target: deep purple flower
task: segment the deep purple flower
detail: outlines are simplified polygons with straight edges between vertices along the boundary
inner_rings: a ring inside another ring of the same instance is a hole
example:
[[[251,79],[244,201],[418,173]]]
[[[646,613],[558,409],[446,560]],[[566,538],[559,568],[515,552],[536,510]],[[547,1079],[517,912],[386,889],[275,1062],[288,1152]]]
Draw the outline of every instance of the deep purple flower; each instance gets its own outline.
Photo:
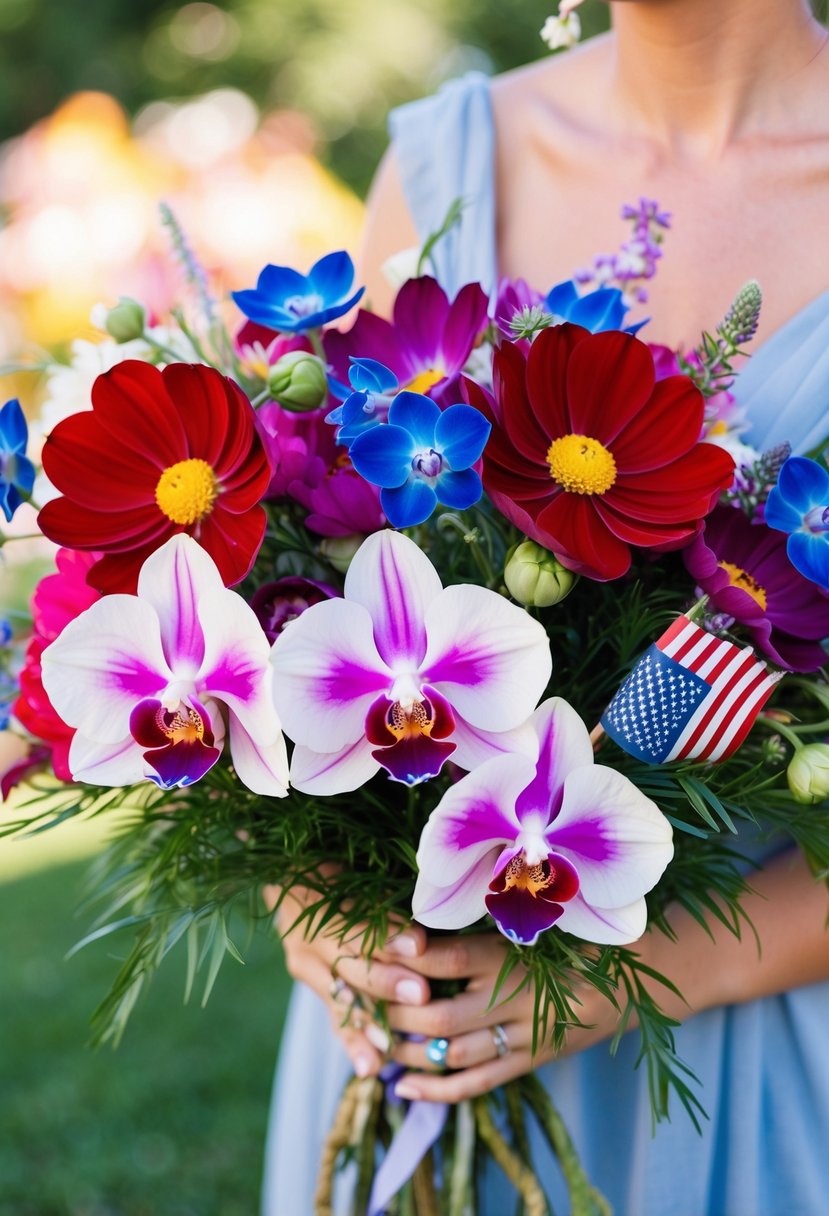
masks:
[[[706,521],[703,532],[682,552],[686,567],[709,598],[714,609],[731,617],[746,628],[756,645],[781,667],[797,671],[814,671],[826,663],[827,655],[820,643],[829,636],[829,600],[793,567],[786,554],[786,536],[769,528],[764,523],[752,523],[739,508],[719,505]]]
[[[325,537],[345,537],[356,533],[369,534],[385,527],[387,521],[380,503],[380,489],[363,479],[352,466],[345,449],[338,449],[338,453],[331,465],[321,469],[317,465],[313,482],[294,483],[291,487],[291,495],[310,512],[304,523],[312,531]]]
[[[296,618],[312,605],[341,595],[337,590],[329,585],[298,576],[288,576],[260,586],[249,602],[271,644],[288,623]]]
[[[351,356],[374,360],[387,368],[396,376],[401,388],[428,395],[440,405],[458,400],[457,379],[487,322],[488,298],[478,284],[466,284],[451,303],[442,288],[429,276],[405,282],[396,297],[391,322],[363,310],[359,311],[355,323],[347,333],[329,330],[323,336],[325,351],[335,379],[347,385]]]

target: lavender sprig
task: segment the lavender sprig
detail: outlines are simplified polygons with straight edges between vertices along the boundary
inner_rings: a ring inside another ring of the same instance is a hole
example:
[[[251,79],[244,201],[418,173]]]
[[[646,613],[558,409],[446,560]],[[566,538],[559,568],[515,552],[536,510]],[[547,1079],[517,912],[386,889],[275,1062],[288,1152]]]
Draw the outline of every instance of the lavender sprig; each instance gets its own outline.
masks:
[[[184,272],[186,281],[195,293],[207,326],[212,327],[216,321],[216,303],[210,291],[207,273],[193,251],[180,224],[168,204],[161,202],[159,208],[162,222],[168,232],[173,250]]]
[[[629,303],[643,303],[649,298],[643,283],[655,275],[658,261],[662,256],[661,245],[664,239],[664,231],[670,227],[671,217],[669,213],[661,209],[655,200],[640,198],[638,205],[624,204],[621,210],[622,218],[633,223],[633,230],[629,239],[623,243],[617,253],[597,255],[591,266],[575,273],[576,281],[583,284],[595,283],[598,287],[614,285],[621,289]]]
[[[707,398],[730,388],[735,374],[732,361],[736,356],[747,353],[742,348],[756,336],[762,303],[762,291],[757,280],[750,280],[740,288],[723,321],[717,326],[715,335],[704,332],[691,360],[681,360],[683,369],[694,381]]]

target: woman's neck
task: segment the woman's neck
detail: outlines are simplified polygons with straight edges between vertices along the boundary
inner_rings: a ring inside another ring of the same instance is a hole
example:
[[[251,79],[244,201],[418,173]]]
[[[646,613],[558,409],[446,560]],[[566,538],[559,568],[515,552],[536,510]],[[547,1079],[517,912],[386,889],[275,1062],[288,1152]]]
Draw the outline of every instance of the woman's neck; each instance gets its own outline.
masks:
[[[813,17],[806,0],[621,0],[612,4],[614,32],[610,62],[610,90],[620,126],[629,131],[638,128],[677,155],[715,160],[733,140],[761,133],[770,135],[790,129],[801,93],[801,83],[827,39],[827,33]]]

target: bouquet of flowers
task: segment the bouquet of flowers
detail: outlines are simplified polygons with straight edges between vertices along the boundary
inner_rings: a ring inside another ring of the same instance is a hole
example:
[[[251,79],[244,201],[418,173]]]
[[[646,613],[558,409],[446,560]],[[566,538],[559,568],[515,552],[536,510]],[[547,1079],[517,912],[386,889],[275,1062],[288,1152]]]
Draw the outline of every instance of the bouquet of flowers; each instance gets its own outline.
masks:
[[[229,919],[237,907],[263,920],[262,886],[298,892],[305,932],[335,934],[347,950],[371,952],[411,916],[436,933],[490,922],[509,943],[492,1003],[529,986],[535,993],[534,1051],[581,1025],[579,993],[590,985],[619,1007],[619,1036],[636,1021],[656,1119],[666,1116],[671,1091],[695,1121],[703,1109],[658,999],[666,980],[643,963],[634,944],[648,928],[670,934],[673,907],[742,932],[750,861],[768,835],[783,832],[804,849],[818,878],[829,870],[829,758],[824,640],[829,636],[829,474],[819,458],[750,450],[731,386],[760,315],[760,288],[748,283],[721,324],[688,353],[648,345],[627,317],[655,270],[669,216],[647,200],[623,210],[634,230],[623,248],[543,294],[522,281],[502,283],[493,302],[473,283],[450,300],[428,271],[429,243],[387,320],[361,309],[350,258],[328,254],[308,272],[267,265],[254,288],[233,295],[245,323],[230,323],[171,214],[166,217],[188,286],[187,304],[161,325],[130,299],[101,314],[102,342],[51,373],[41,478],[26,453],[26,422],[16,401],[0,413],[0,489],[6,519],[32,494],[40,500],[39,527],[58,547],[55,570],[34,591],[31,628],[2,634],[8,728],[26,733],[29,755],[3,782],[29,780],[29,815],[2,828],[6,833],[130,807],[95,878],[103,912],[92,936],[129,930],[135,941],[96,1017],[99,1037],[118,1037],[148,977],[178,942],[186,944],[188,992],[202,969],[207,993],[233,942]],[[530,1214],[547,1212],[546,1192],[530,1157],[525,1122],[531,1113],[562,1164],[575,1216],[607,1210],[583,1173],[548,1093],[532,1075],[440,1110],[394,1094],[401,1072],[391,1064],[380,1077],[349,1082],[321,1163],[316,1211],[329,1213],[336,1165],[356,1160],[355,1213],[474,1213],[476,1161],[490,1155],[509,1176]],[[446,1063],[447,1041],[428,1044],[433,1063]],[[360,1013],[385,1020],[382,1003]]]

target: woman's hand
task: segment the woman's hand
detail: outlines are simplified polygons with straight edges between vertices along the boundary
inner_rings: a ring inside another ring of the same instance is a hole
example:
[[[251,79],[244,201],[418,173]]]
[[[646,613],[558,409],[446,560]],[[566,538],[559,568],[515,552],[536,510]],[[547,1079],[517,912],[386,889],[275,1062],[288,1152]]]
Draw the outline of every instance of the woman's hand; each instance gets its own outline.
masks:
[[[509,944],[498,933],[433,938],[410,964],[413,970],[430,979],[469,979],[464,991],[453,997],[418,1006],[391,1004],[387,1011],[389,1026],[400,1034],[422,1036],[423,1042],[402,1040],[395,1043],[390,1057],[410,1068],[430,1071],[405,1073],[395,1090],[403,1098],[453,1103],[479,1095],[524,1074],[558,1055],[582,1049],[611,1036],[620,1017],[615,1007],[593,989],[585,986],[578,1017],[591,1028],[571,1028],[563,1050],[556,1054],[550,1046],[541,1046],[533,1056],[534,991],[531,984],[515,995],[525,972],[516,967],[493,1004],[492,995]],[[445,1067],[455,1071],[438,1073],[426,1054],[430,1039],[447,1040]]]
[[[328,1005],[334,1031],[343,1044],[358,1077],[379,1073],[390,1045],[387,1033],[370,1018],[375,1001],[394,1002],[394,1008],[409,1008],[425,1004],[430,998],[429,985],[425,977],[408,968],[427,948],[426,931],[418,925],[402,926],[400,932],[386,943],[385,949],[368,958],[361,956],[362,928],[357,928],[350,939],[342,942],[333,930],[321,931],[311,938],[307,919],[296,923],[303,909],[304,892],[290,892],[279,906],[278,925],[282,933],[287,968],[291,977],[308,985]],[[265,901],[272,906],[276,903],[276,889],[265,890]]]

